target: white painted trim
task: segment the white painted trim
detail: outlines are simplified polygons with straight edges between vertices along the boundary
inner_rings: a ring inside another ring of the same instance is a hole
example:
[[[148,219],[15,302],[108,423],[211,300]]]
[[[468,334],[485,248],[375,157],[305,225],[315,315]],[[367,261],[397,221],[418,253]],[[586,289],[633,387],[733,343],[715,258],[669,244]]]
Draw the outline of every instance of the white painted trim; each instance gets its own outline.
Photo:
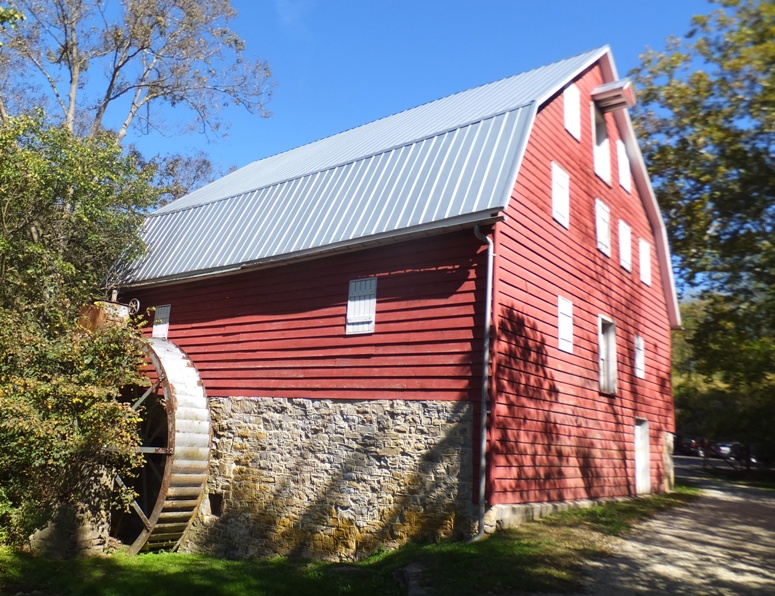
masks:
[[[595,198],[595,222],[597,247],[604,255],[611,257],[611,237],[612,239],[610,220],[611,222],[611,215],[610,208],[600,198]]]
[[[570,222],[570,176],[567,171],[554,161],[551,161],[551,189],[552,213],[553,217],[559,224],[568,229]]]
[[[164,305],[159,305],[155,307],[154,316],[154,320],[152,328],[152,337],[154,338],[166,340],[168,336],[169,325],[169,321],[171,310],[171,304],[166,304]]]
[[[581,141],[581,106],[580,93],[576,84],[571,84],[563,91],[564,125],[566,130],[577,140]]]
[[[573,353],[574,340],[573,311],[573,301],[558,295],[558,320],[557,324],[558,348],[563,352]]]
[[[625,221],[620,219],[618,225],[619,250],[620,264],[623,268],[629,272],[632,272],[632,231],[630,226]]]
[[[646,239],[639,238],[639,264],[640,280],[645,284],[650,286],[652,279],[651,275],[650,244]]]

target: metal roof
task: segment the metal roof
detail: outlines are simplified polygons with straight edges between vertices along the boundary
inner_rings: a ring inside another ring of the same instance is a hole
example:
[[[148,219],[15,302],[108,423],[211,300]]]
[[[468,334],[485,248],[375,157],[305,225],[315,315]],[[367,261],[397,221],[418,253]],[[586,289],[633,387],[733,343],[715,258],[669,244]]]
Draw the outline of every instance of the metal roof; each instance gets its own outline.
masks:
[[[499,81],[465,91],[253,163],[156,211],[148,217],[142,234],[149,251],[144,258],[130,266],[125,278],[126,285],[139,285],[223,272],[238,268],[358,246],[393,237],[432,233],[436,230],[490,221],[506,208],[537,108],[610,50],[604,47]]]

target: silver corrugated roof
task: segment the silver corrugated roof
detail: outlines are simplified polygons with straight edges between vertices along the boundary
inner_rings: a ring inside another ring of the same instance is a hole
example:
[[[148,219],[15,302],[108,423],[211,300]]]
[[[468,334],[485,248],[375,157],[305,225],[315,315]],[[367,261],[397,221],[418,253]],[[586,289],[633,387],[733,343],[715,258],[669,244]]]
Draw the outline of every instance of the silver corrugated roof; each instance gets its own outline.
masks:
[[[275,260],[362,245],[372,241],[492,220],[507,204],[537,108],[609,49],[601,48],[535,70],[462,92],[251,164],[156,211],[147,220],[142,234],[149,250],[146,257],[132,266],[125,280],[129,285],[197,276]]]

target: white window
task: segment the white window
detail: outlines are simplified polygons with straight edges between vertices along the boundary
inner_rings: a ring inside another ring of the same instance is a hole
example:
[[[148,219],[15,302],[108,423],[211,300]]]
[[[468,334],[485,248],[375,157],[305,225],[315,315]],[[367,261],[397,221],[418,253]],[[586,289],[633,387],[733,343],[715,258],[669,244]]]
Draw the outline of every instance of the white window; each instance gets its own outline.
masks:
[[[595,206],[596,231],[597,241],[597,246],[599,250],[608,256],[612,255],[611,254],[610,212],[610,208],[603,202],[599,199],[595,199]]]
[[[631,192],[631,174],[628,157],[624,143],[620,140],[617,140],[616,144],[617,148],[617,159],[619,178],[619,183],[627,192]]]
[[[619,220],[618,228],[619,236],[619,247],[620,265],[628,271],[632,271],[632,250],[631,229],[629,225],[622,220]]]
[[[553,216],[556,221],[565,227],[569,229],[569,208],[570,204],[569,189],[569,174],[553,161],[552,164],[552,204]]]
[[[350,281],[346,320],[346,334],[352,334],[373,333],[375,328],[377,278],[374,277]]]
[[[572,84],[565,89],[563,94],[564,116],[564,122],[566,130],[578,140],[581,140],[580,105],[580,96],[579,91],[575,84]]]
[[[571,301],[562,297],[558,297],[558,346],[561,351],[573,353],[573,305]]]
[[[600,391],[606,393],[616,393],[617,377],[616,342],[616,330],[615,323],[610,319],[601,315],[599,318],[599,379]]]
[[[171,309],[171,304],[157,306],[155,307],[153,327],[152,330],[152,338],[168,339],[169,320]]]
[[[634,370],[636,378],[645,379],[645,345],[642,336],[634,335]]]
[[[651,285],[651,270],[650,247],[649,243],[644,239],[640,238],[639,241],[639,256],[640,278],[643,283],[647,285]]]
[[[607,183],[610,184],[611,178],[611,168],[609,139],[604,115],[593,103],[592,108],[594,128],[594,144],[593,148],[594,156],[594,165],[595,173]]]

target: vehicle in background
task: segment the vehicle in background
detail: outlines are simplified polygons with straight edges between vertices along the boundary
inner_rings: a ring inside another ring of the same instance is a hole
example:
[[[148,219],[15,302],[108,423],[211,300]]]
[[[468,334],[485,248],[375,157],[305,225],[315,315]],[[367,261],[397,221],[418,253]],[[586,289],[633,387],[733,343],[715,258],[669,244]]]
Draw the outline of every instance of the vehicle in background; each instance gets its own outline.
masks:
[[[692,437],[684,437],[676,436],[674,444],[674,453],[681,455],[699,456],[703,457],[703,451],[700,439]]]

